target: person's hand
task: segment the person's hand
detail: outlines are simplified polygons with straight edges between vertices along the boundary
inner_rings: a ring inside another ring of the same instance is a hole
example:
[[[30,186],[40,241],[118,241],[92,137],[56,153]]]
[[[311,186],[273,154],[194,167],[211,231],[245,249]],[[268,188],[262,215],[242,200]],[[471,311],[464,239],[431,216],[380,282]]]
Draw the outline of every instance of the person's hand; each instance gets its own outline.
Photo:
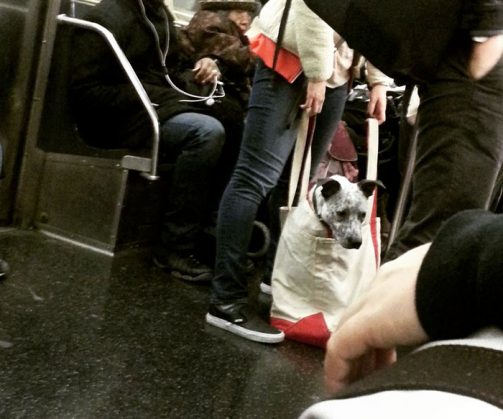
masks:
[[[415,303],[415,290],[418,272],[430,244],[426,244],[411,250],[395,260],[382,265],[371,288],[365,296],[349,308],[337,328],[328,341],[325,356],[325,384],[329,393],[333,394],[348,384],[380,368],[393,363],[396,359],[395,347],[399,345],[416,345],[429,339],[418,320]]]
[[[314,116],[321,112],[323,105],[325,97],[326,85],[326,81],[309,81],[308,83],[305,102],[299,106],[307,111],[309,116]]]
[[[218,66],[214,60],[210,58],[205,57],[197,61],[192,71],[194,72],[194,80],[198,83],[203,84],[214,83],[221,75]]]
[[[486,41],[480,42],[473,42],[473,46],[471,56],[468,65],[468,70],[470,75],[475,81],[482,78],[491,71],[501,58],[503,54],[503,35],[497,35],[488,38]]]
[[[370,90],[370,98],[367,108],[367,113],[371,118],[375,118],[379,124],[383,123],[386,119],[387,92],[387,87],[380,84],[375,84]]]

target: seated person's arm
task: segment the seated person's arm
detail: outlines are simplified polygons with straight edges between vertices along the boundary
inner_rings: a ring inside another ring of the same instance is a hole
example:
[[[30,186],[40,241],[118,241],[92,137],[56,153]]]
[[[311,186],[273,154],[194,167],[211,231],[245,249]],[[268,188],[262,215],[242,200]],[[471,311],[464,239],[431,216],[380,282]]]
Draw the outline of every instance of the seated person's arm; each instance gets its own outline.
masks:
[[[332,393],[375,370],[392,363],[396,359],[395,347],[399,345],[416,345],[431,339],[458,338],[464,337],[484,326],[495,325],[503,329],[503,284],[500,279],[503,268],[503,215],[497,215],[475,209],[456,215],[444,225],[431,245],[423,245],[382,266],[372,287],[364,298],[348,309],[347,314],[329,340],[325,360],[325,377],[327,389]]]
[[[494,214],[480,210],[463,212],[451,218],[437,235],[430,250],[426,256],[418,277],[416,292],[416,308],[422,325],[431,339],[445,339],[465,337],[483,327],[493,325],[503,328],[503,283],[502,279],[503,267],[503,215]]]

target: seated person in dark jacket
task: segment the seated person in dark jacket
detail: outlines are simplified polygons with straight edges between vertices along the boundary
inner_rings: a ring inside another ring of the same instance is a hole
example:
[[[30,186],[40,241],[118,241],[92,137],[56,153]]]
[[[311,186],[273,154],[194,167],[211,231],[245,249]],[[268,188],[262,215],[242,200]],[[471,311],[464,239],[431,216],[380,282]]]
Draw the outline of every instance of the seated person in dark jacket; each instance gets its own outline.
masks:
[[[203,281],[211,278],[211,269],[194,256],[195,243],[207,217],[223,148],[226,142],[239,141],[243,122],[236,114],[241,106],[230,97],[219,98],[210,106],[203,100],[196,101],[173,88],[166,76],[176,83],[188,74],[194,87],[213,86],[221,71],[212,56],[184,57],[180,55],[178,35],[173,16],[161,0],[102,0],[85,18],[101,25],[111,31],[135,70],[157,112],[160,124],[161,158],[175,164],[171,175],[161,232],[161,243],[156,250],[154,260],[156,264],[180,278],[191,281]],[[79,31],[75,34],[72,62],[71,102],[80,132],[84,139],[96,147],[111,148],[131,147],[148,148],[151,136],[149,121],[140,101],[119,64],[102,38],[92,31]]]

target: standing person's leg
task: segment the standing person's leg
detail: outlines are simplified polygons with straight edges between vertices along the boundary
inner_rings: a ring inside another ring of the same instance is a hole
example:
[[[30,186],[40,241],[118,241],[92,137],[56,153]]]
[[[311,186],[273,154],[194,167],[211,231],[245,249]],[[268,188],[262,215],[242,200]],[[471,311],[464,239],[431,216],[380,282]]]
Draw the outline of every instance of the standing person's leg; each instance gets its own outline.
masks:
[[[198,261],[193,255],[196,237],[201,230],[204,219],[208,215],[210,199],[209,192],[212,188],[215,176],[215,171],[225,139],[225,132],[221,123],[214,118],[206,115],[195,113],[181,113],[164,122],[161,127],[161,136],[163,151],[167,156],[176,156],[170,182],[169,193],[165,208],[161,236],[162,246],[156,251],[155,262],[161,267],[171,271],[174,276],[193,281],[211,280],[212,269]]]
[[[329,148],[343,114],[348,92],[347,83],[343,85],[335,88],[327,88],[324,104],[321,113],[316,116],[316,125],[311,148],[311,166],[310,177],[313,177],[320,162]]]
[[[245,268],[247,261],[246,255],[255,218],[260,204],[268,192],[275,186],[293,147],[294,142],[298,109],[304,94],[304,80],[301,78],[291,85],[260,62],[256,71],[240,153],[236,167],[221,200],[217,226],[217,240],[215,274],[213,279],[210,311],[207,316],[207,322],[250,339],[268,343],[274,343],[283,340],[283,334],[270,326],[258,317],[248,304],[247,279]]]
[[[440,69],[436,80],[420,89],[421,103],[419,109],[419,132],[416,161],[413,178],[411,206],[406,219],[390,249],[385,256],[386,261],[396,258],[409,249],[432,240],[442,223],[452,215],[462,210],[475,208],[488,209],[498,174],[501,169],[503,158],[503,64],[502,60],[484,79],[476,81],[470,79],[467,73],[467,59],[471,42],[468,38],[464,44],[447,56]]]

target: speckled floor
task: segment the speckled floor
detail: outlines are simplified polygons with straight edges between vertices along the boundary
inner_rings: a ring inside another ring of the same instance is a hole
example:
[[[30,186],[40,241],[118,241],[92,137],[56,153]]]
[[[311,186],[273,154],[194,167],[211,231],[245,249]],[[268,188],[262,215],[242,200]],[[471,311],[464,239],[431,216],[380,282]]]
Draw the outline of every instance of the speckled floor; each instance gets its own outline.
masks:
[[[323,398],[322,369],[323,352],[319,349],[292,342],[271,346],[250,342],[206,325],[203,319],[207,308],[208,286],[188,284],[172,278],[152,265],[147,252],[137,251],[124,253],[112,258],[67,244],[33,231],[3,230],[0,234],[0,254],[9,262],[12,271],[8,279],[0,283],[0,418],[296,418],[306,407]]]

